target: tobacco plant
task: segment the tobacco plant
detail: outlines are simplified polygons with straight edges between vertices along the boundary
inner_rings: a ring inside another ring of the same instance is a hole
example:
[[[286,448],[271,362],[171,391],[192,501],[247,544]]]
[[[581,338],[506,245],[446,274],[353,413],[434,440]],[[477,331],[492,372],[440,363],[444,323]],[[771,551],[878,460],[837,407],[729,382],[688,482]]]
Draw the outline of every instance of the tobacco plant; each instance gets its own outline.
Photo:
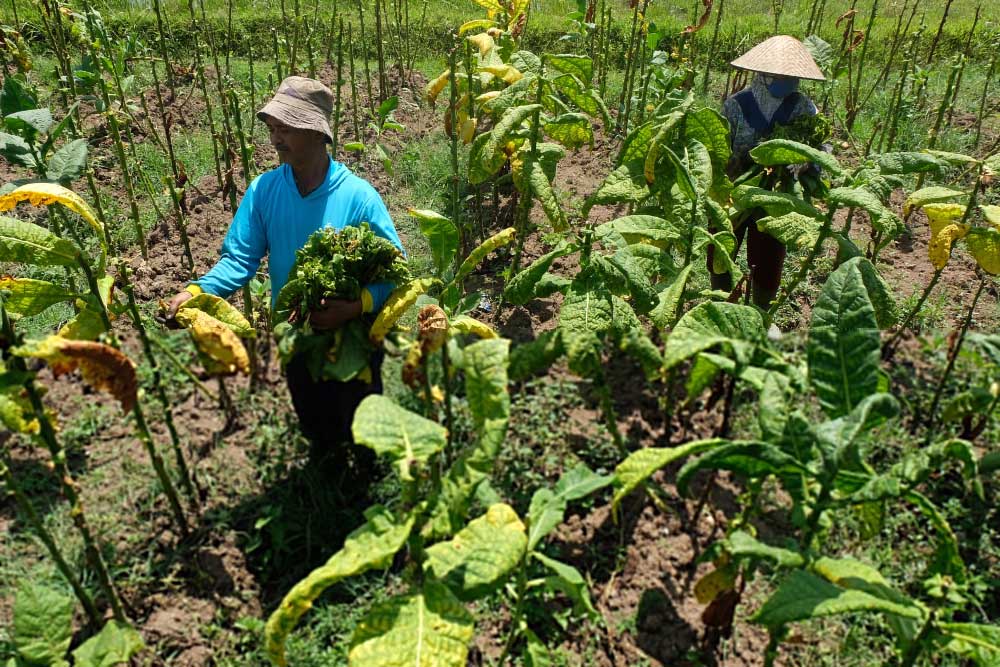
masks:
[[[669,462],[687,459],[677,475],[677,491],[684,494],[697,471],[725,469],[749,480],[749,495],[724,539],[710,550],[717,566],[694,587],[700,602],[708,605],[704,617],[708,624],[728,629],[747,582],[765,565],[783,575],[776,589],[750,619],[767,627],[771,636],[764,662],[772,665],[791,624],[814,618],[850,613],[881,613],[895,635],[899,664],[910,667],[924,651],[946,649],[986,666],[1000,656],[1000,636],[993,627],[954,620],[971,604],[972,579],[960,557],[957,539],[940,510],[919,489],[920,484],[946,463],[958,461],[974,495],[983,502],[976,460],[969,442],[949,439],[907,454],[884,470],[875,470],[866,458],[872,431],[898,414],[898,400],[881,389],[879,320],[876,303],[884,299],[884,286],[872,281],[873,269],[864,258],[853,258],[830,275],[814,308],[806,351],[806,377],[801,377],[795,364],[784,362],[769,347],[761,312],[748,306],[720,303],[701,304],[684,316],[667,341],[667,362],[694,358],[689,382],[702,390],[720,370],[732,373],[754,386],[759,394],[759,438],[749,440],[709,439],[635,452],[617,467],[614,506]],[[893,588],[877,569],[860,561],[824,554],[822,536],[838,509],[855,508],[877,526],[884,514],[903,502],[915,506],[936,534],[936,549],[922,578],[926,594],[920,601]],[[751,519],[766,479],[775,479],[787,494],[795,539],[782,546],[766,544],[755,537]],[[807,395],[814,396],[824,416],[823,422],[796,406]]]
[[[72,650],[74,605],[73,600],[60,592],[38,584],[24,582],[18,588],[13,607],[12,639],[16,655],[7,662],[7,667],[68,667],[71,663],[75,667],[108,667],[112,665],[125,664],[146,647],[140,635],[134,628],[118,620],[109,620],[99,632]],[[72,655],[72,662],[66,659]]]

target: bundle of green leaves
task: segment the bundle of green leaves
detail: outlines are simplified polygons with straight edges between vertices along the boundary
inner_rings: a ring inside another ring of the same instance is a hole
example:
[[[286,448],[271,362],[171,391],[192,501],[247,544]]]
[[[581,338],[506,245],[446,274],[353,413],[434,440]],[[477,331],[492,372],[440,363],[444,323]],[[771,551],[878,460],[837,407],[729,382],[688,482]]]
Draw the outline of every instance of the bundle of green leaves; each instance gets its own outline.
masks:
[[[325,228],[315,231],[296,255],[296,261],[290,273],[290,278],[279,294],[275,308],[275,334],[282,363],[287,364],[292,357],[298,354],[304,355],[310,372],[315,380],[330,379],[345,381],[358,377],[364,373],[374,348],[368,340],[367,331],[371,324],[369,316],[354,320],[333,331],[313,331],[307,314],[323,307],[324,300],[358,300],[365,285],[388,282],[397,285],[408,281],[409,273],[406,262],[398,248],[389,241],[376,235],[365,222],[358,226],[349,226],[342,229]]]
[[[820,149],[831,140],[833,128],[829,119],[823,115],[818,113],[813,115],[805,114],[796,117],[787,124],[776,124],[770,138],[791,140]]]

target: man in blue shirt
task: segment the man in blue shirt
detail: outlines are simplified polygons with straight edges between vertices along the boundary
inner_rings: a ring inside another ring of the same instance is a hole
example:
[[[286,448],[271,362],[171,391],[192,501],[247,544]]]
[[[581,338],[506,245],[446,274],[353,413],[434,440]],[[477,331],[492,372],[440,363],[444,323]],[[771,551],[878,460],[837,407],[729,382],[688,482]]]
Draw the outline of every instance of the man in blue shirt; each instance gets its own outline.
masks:
[[[255,178],[245,193],[223,243],[220,260],[207,274],[191,283],[168,302],[168,316],[172,317],[184,302],[202,291],[226,298],[253,279],[264,255],[268,254],[273,307],[295,261],[295,253],[316,230],[329,226],[337,229],[366,222],[377,235],[388,239],[403,251],[398,235],[380,195],[370,184],[330,157],[326,145],[334,139],[328,121],[333,105],[333,93],[319,81],[295,76],[283,80],[272,100],[257,113],[267,126],[281,165]],[[372,381],[313,381],[303,360],[295,357],[285,369],[288,385],[303,432],[312,442],[314,458],[332,456],[340,460],[344,452],[343,441],[351,442],[350,426],[356,407],[366,395],[381,392],[380,355],[371,361]],[[379,311],[394,286],[383,283],[367,285],[357,301],[331,300],[309,315],[313,329],[332,330],[361,315]],[[367,467],[373,458],[367,449],[355,448],[355,457]]]

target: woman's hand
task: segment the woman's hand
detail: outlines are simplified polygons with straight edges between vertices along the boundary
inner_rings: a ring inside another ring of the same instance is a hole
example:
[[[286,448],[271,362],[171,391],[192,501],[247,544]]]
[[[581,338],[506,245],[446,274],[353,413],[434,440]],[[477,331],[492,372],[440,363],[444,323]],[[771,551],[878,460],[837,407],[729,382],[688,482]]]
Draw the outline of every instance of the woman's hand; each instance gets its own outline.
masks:
[[[362,314],[362,300],[353,300],[325,299],[321,301],[320,307],[312,311],[308,317],[313,330],[329,330],[338,328],[345,323],[358,317]]]

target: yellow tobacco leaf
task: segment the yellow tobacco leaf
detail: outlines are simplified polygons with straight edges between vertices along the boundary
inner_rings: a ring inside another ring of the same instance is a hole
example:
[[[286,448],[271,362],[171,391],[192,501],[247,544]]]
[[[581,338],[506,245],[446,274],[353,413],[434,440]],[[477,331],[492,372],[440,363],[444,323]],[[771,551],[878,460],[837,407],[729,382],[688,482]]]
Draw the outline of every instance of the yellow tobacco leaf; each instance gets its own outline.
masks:
[[[474,335],[482,339],[498,338],[498,334],[488,325],[476,319],[462,315],[453,319],[450,326],[459,333]]]
[[[443,403],[445,398],[443,391],[439,385],[435,385],[431,387],[431,396],[432,400],[436,403]]]
[[[489,66],[481,67],[480,70],[487,72],[501,79],[508,84],[512,84],[523,78],[523,74],[514,67],[508,64]]]
[[[471,143],[474,137],[477,126],[477,118],[466,118],[462,123],[460,131],[460,138],[463,144],[467,145]]]
[[[6,211],[12,209],[20,202],[27,201],[33,206],[49,206],[53,204],[60,204],[80,215],[98,234],[102,245],[104,241],[104,228],[89,205],[78,195],[72,191],[56,183],[31,183],[21,186],[0,198],[0,211]]]
[[[380,311],[369,332],[369,338],[371,342],[377,345],[381,343],[392,328],[402,316],[416,301],[419,296],[424,293],[437,281],[433,279],[423,278],[414,280],[395,289]]]
[[[1000,231],[988,228],[978,228],[970,231],[966,239],[966,245],[980,267],[988,273],[995,276],[1000,274]]]
[[[475,98],[475,102],[479,105],[485,105],[497,98],[503,91],[489,91],[480,95]]]
[[[478,29],[485,29],[493,26],[494,21],[490,19],[475,19],[466,22],[460,26],[458,32],[459,36],[463,36],[468,32]]]
[[[248,374],[250,370],[249,356],[238,336],[222,322],[200,310],[182,307],[177,313],[175,319],[189,331],[197,348],[206,371],[215,375],[230,375],[239,372]]]
[[[401,373],[403,383],[409,387],[415,389],[423,383],[423,369],[421,364],[422,358],[422,346],[415,341],[410,347],[402,368]]]
[[[719,594],[725,591],[733,589],[735,581],[735,574],[732,568],[727,566],[713,571],[700,578],[695,585],[694,590],[696,598],[700,604],[706,605],[713,601]]]
[[[962,218],[966,208],[959,204],[929,204],[924,206],[930,224],[931,236],[928,248],[928,255],[934,267],[939,270],[944,268],[950,258],[952,245],[967,234],[969,226],[956,221]]]
[[[124,411],[130,412],[136,404],[138,387],[135,366],[131,360],[119,350],[103,343],[80,340],[71,340],[55,335],[38,341],[31,341],[13,351],[19,356],[40,358],[48,362],[56,377],[79,369],[85,383],[97,390],[108,392],[119,401]]]
[[[446,70],[427,84],[425,92],[425,98],[430,104],[434,104],[438,96],[447,84],[448,84],[450,76],[450,70]]]
[[[479,33],[479,34],[471,36],[467,38],[471,43],[479,49],[480,57],[484,57],[495,47],[495,43],[492,37],[485,33]]]
[[[1000,230],[1000,206],[994,205],[982,205],[981,208],[984,218],[997,229]]]

